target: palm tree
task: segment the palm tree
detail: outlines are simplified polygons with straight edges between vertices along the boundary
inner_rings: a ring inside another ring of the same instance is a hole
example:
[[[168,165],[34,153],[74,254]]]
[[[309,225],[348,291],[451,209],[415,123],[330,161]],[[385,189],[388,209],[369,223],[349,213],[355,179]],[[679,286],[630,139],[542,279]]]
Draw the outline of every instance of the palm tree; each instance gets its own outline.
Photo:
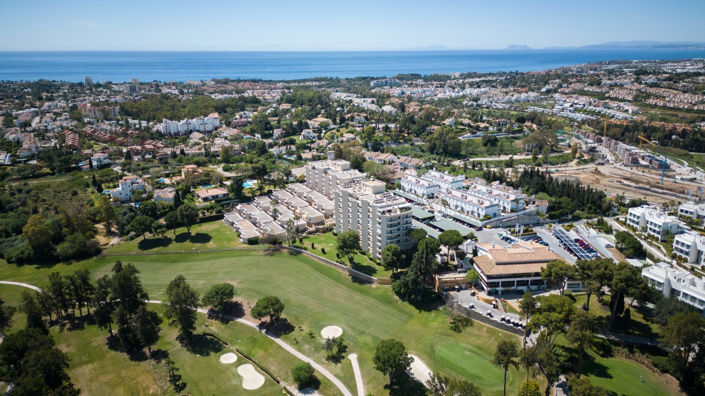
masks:
[[[504,370],[504,396],[506,396],[506,375],[509,368],[511,366],[518,368],[517,358],[519,354],[519,349],[517,344],[515,341],[507,339],[503,339],[498,342],[492,363],[503,368]]]

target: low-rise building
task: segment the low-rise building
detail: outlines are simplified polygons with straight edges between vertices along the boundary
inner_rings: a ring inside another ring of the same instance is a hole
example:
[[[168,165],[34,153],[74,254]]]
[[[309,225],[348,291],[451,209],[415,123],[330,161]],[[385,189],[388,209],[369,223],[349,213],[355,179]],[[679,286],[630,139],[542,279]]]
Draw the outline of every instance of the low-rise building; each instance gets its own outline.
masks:
[[[705,203],[699,203],[697,204],[693,202],[686,202],[679,205],[678,212],[678,216],[687,217],[693,218],[693,219],[697,220],[701,218],[705,217]]]
[[[117,188],[110,190],[108,190],[111,197],[119,200],[123,202],[131,200],[133,190],[144,191],[145,189],[144,184],[140,178],[136,176],[125,176],[120,180]]]
[[[645,232],[661,241],[666,240],[668,235],[676,235],[686,230],[687,228],[684,223],[675,217],[663,212],[657,208],[646,205],[630,208],[627,217],[627,224],[634,228]]]
[[[492,244],[477,244],[478,256],[474,257],[474,268],[480,275],[480,281],[485,292],[501,292],[505,290],[527,290],[545,287],[546,281],[541,278],[541,270],[550,262],[561,258],[544,246],[533,242],[514,243],[511,247],[502,247]]]
[[[705,265],[705,236],[701,235],[694,231],[689,231],[675,236],[673,244],[673,253],[685,260],[690,264]]]
[[[705,281],[697,277],[684,269],[673,267],[666,263],[661,262],[642,269],[642,275],[651,287],[659,291],[666,297],[676,298],[681,301],[695,308],[700,312],[705,314]]]
[[[174,203],[175,196],[177,191],[172,187],[166,187],[166,188],[154,190],[153,195],[153,201],[168,204],[170,205]]]
[[[228,192],[225,188],[218,187],[214,188],[208,188],[197,190],[195,193],[198,198],[203,202],[208,202],[220,199],[226,198],[228,196]]]

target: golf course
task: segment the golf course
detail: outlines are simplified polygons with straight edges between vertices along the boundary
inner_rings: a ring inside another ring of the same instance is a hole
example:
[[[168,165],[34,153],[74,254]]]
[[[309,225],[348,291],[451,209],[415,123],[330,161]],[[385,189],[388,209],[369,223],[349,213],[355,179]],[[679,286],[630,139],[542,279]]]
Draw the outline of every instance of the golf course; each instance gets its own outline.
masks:
[[[355,394],[356,386],[352,366],[347,358],[337,363],[327,361],[320,330],[327,326],[340,326],[348,352],[358,354],[366,394],[384,394],[396,391],[384,389],[389,379],[374,368],[373,357],[376,344],[387,337],[403,341],[410,353],[419,357],[434,372],[468,379],[480,387],[484,395],[502,395],[503,370],[491,363],[497,341],[502,338],[517,337],[477,322],[460,333],[450,331],[447,311],[441,307],[419,310],[397,299],[389,286],[358,284],[342,272],[303,255],[276,249],[249,248],[240,244],[235,233],[219,221],[193,226],[190,237],[180,228],[175,239],[164,237],[156,244],[134,239],[106,250],[104,255],[89,260],[46,267],[18,266],[0,262],[0,279],[23,282],[45,288],[49,272],[69,273],[82,268],[88,269],[94,279],[108,273],[116,261],[135,264],[150,299],[165,300],[167,284],[178,274],[182,274],[193,288],[201,294],[216,283],[230,282],[236,289],[235,300],[241,304],[245,315],[257,299],[270,295],[278,296],[285,305],[283,316],[293,325],[280,339],[326,368]],[[245,394],[234,366],[223,366],[217,359],[225,352],[243,353],[286,383],[292,384],[290,370],[300,361],[256,330],[236,322],[212,320],[199,315],[196,334],[211,333],[228,345],[203,336],[192,351],[186,351],[176,340],[176,330],[165,321],[161,324],[162,333],[156,349],[168,351],[188,387],[182,393],[209,394],[232,389],[231,393]],[[106,346],[107,333],[90,324],[72,329],[51,327],[57,343],[68,355],[70,360],[69,374],[84,394],[174,394],[165,384],[164,371],[149,360],[135,360]],[[609,377],[589,376],[599,385],[616,390],[623,371],[644,377],[653,394],[670,394],[644,367],[630,361],[603,358],[600,363],[609,367]],[[17,306],[22,288],[0,284],[0,297],[9,305]],[[511,368],[507,375],[507,394],[516,394],[525,371]],[[265,385],[253,394],[281,394],[281,388],[266,375]],[[318,373],[321,394],[338,394],[336,387]],[[13,331],[24,326],[21,312],[14,316]],[[637,395],[637,388],[619,388],[619,393]],[[159,313],[161,306],[149,306]]]

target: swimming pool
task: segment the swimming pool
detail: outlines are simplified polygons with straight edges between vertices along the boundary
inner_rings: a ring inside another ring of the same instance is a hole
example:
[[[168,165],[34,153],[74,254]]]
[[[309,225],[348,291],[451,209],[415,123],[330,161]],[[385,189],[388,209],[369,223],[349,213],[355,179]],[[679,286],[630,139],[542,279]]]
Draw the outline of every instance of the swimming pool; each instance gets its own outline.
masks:
[[[249,188],[254,186],[257,182],[256,180],[247,180],[241,185],[245,188]]]

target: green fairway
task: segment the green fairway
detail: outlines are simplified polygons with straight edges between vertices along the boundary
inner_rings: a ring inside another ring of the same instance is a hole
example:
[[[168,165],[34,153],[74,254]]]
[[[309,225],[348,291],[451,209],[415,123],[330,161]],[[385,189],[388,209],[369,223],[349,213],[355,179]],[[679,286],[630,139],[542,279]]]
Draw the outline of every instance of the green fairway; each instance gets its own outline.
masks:
[[[294,246],[303,247],[310,252],[314,254],[335,261],[339,259],[336,257],[337,247],[336,235],[335,237],[331,231],[327,233],[305,237],[302,244],[297,242]],[[351,267],[366,274],[380,278],[388,278],[392,275],[390,271],[372,261],[369,257],[361,253],[357,253],[354,258],[355,264]],[[313,243],[316,248],[311,248]],[[325,249],[325,254],[321,249]]]
[[[234,230],[229,226],[220,221],[212,221],[204,223],[198,224],[191,227],[191,234],[189,235],[185,227],[176,229],[176,237],[172,230],[167,231],[163,237],[149,235],[146,239],[138,238],[131,241],[125,242],[109,249],[107,253],[111,255],[142,253],[161,253],[170,252],[172,253],[207,250],[229,249],[243,246]]]
[[[677,386],[673,389],[664,384],[656,375],[643,366],[631,361],[619,358],[613,358],[607,359],[597,358],[594,362],[590,362],[585,369],[587,374],[592,382],[598,385],[606,388],[620,395],[631,395],[635,396],[648,395],[654,396],[659,395],[668,395],[677,394]]]
[[[399,301],[388,286],[355,284],[345,273],[302,255],[260,250],[234,250],[222,252],[146,254],[100,257],[68,265],[62,264],[47,268],[29,266],[19,267],[0,262],[0,279],[22,281],[46,287],[48,273],[52,271],[66,273],[87,267],[95,278],[108,273],[116,260],[133,263],[140,271],[140,277],[151,299],[164,299],[167,283],[181,273],[200,294],[215,283],[231,282],[237,290],[236,299],[243,303],[246,312],[257,299],[267,295],[277,295],[285,304],[284,316],[294,325],[293,331],[282,336],[283,340],[325,366],[354,393],[356,387],[350,362],[346,359],[337,364],[326,361],[320,330],[329,324],[343,327],[345,343],[350,347],[347,353],[358,353],[366,394],[385,394],[387,378],[375,369],[372,359],[375,345],[384,338],[395,338],[404,342],[410,352],[420,357],[433,371],[466,378],[478,384],[486,395],[502,394],[502,370],[490,363],[499,337],[515,337],[477,322],[458,335],[449,329],[447,312],[441,308],[429,311],[419,311]],[[267,346],[257,338],[265,338],[253,331],[252,337],[247,336],[248,329],[233,323],[225,325],[208,320],[209,332],[216,332],[247,354],[256,353],[263,366],[277,370],[284,379],[288,375],[287,370],[294,362],[285,362],[290,356],[274,344]],[[515,393],[523,377],[519,371],[511,369],[507,377],[509,395]],[[617,382],[622,374],[618,371],[607,381]],[[657,377],[643,375],[651,381],[659,381]],[[199,383],[199,376],[194,375],[192,382]],[[593,304],[590,311],[597,311],[598,304]],[[107,252],[114,255],[115,247]],[[179,356],[178,350],[174,350],[174,356]]]
[[[225,323],[207,319],[199,313],[192,350],[187,350],[176,341],[177,330],[169,325],[166,320],[162,322],[160,339],[153,349],[160,356],[167,356],[173,359],[187,387],[180,393],[195,394],[216,394],[222,392],[233,394],[248,394],[241,386],[241,379],[236,370],[238,366],[250,362],[238,353],[238,361],[230,366],[219,363],[219,356],[227,352],[242,352],[285,383],[293,386],[294,382],[290,374],[292,368],[300,361],[253,328],[234,322]],[[174,394],[169,384],[165,366],[150,359],[142,358],[132,359],[127,354],[108,348],[106,341],[108,333],[92,324],[73,326],[52,326],[51,332],[58,346],[67,354],[70,364],[68,372],[77,387],[86,395],[127,394]],[[15,306],[25,289],[17,286],[0,285],[0,296],[8,305]],[[264,395],[282,395],[282,388],[258,369],[266,378],[265,385],[255,393]],[[321,385],[319,391],[323,394],[334,394],[338,391],[326,378],[318,374]],[[13,327],[8,334],[25,327],[24,315],[15,314]],[[231,345],[223,345],[211,338],[203,337],[203,333],[214,334]],[[150,304],[151,309],[163,314],[163,308]]]

